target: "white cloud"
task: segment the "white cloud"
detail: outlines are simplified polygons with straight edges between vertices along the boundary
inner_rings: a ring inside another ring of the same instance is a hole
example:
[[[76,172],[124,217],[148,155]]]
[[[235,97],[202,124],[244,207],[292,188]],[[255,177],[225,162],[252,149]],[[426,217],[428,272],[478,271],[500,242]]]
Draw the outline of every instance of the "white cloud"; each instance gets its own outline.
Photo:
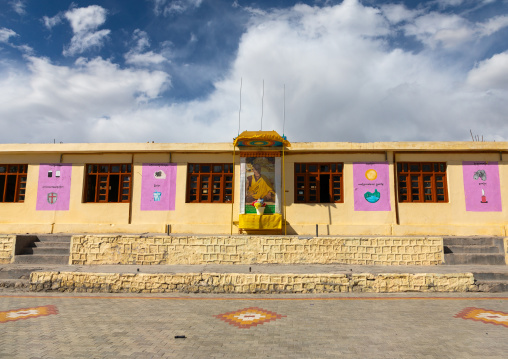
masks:
[[[406,21],[412,20],[422,12],[421,10],[411,10],[407,9],[404,5],[400,4],[389,4],[381,6],[382,11],[386,17],[391,23],[396,24]]]
[[[147,66],[160,64],[167,61],[167,60],[163,55],[153,52],[154,51],[142,52],[146,49],[150,47],[150,41],[147,33],[141,30],[136,29],[133,34],[133,39],[135,43],[134,47],[130,51],[125,54],[126,63],[141,66]]]
[[[484,23],[482,23],[478,24],[479,30],[483,36],[487,36],[492,34],[498,31],[503,28],[508,26],[508,16],[506,15],[502,15],[490,19]]]
[[[464,0],[437,0],[438,3],[440,7],[450,7],[462,5],[464,2]]]
[[[63,54],[66,56],[70,56],[81,53],[92,48],[99,48],[102,46],[105,39],[109,34],[111,30],[102,30],[96,31],[98,27],[104,24],[106,20],[107,10],[97,5],[92,5],[85,8],[77,8],[67,11],[64,16],[70,23],[74,33],[69,46],[65,48]]]
[[[10,38],[18,35],[14,31],[13,30],[5,28],[0,28],[0,43],[8,43]]]
[[[450,15],[433,12],[418,17],[411,23],[405,25],[404,28],[407,35],[413,35],[425,44],[433,48],[439,45],[445,47],[455,47],[471,39],[474,33],[474,29],[468,21],[461,17],[454,14]]]
[[[20,15],[24,15],[26,12],[26,5],[24,1],[22,0],[19,0],[15,1],[10,1],[10,4],[15,12]]]
[[[11,136],[18,141],[44,141],[55,137],[66,141],[94,141],[92,134],[96,125],[106,117],[122,117],[126,114],[136,112],[139,107],[148,106],[151,100],[156,99],[169,84],[169,76],[164,72],[128,69],[121,69],[113,63],[99,58],[88,60],[81,58],[71,67],[54,65],[44,58],[28,57],[29,72],[11,69],[9,75],[0,80],[0,94],[1,102],[0,111],[1,125],[9,129],[9,135],[5,132],[0,135],[0,142],[12,142]],[[102,135],[116,137],[115,132]],[[140,123],[135,125],[139,128],[145,126]]]
[[[150,42],[148,34],[146,32],[139,29],[136,29],[133,33],[133,40],[136,42],[135,49],[138,53],[144,50],[149,47],[150,47]]]
[[[440,46],[444,48],[456,48],[466,43],[470,43],[483,37],[488,36],[508,26],[508,16],[504,15],[493,17],[484,22],[479,22],[473,23],[458,15],[434,12],[429,13],[414,17],[417,12],[407,10],[403,5],[395,5],[382,8],[386,17],[393,23],[397,23],[406,20],[407,21],[402,27],[406,35],[414,36],[423,43],[433,49]],[[412,14],[414,18],[410,18]]]
[[[203,0],[153,0],[154,4],[154,11],[156,15],[160,15],[169,16],[167,15],[182,13],[190,9],[198,8],[201,4]]]
[[[497,54],[488,59],[481,62],[473,69],[468,73],[467,83],[471,86],[480,90],[490,90],[494,89],[508,90],[508,52],[502,52],[504,53]]]
[[[241,124],[240,130],[259,130],[261,115],[261,89],[264,78],[265,82],[263,129],[282,132],[283,114],[283,87],[286,87],[286,116],[285,133],[291,141],[393,141],[416,140],[469,140],[469,128],[489,139],[508,140],[508,128],[504,126],[508,107],[506,92],[508,55],[504,52],[480,63],[469,72],[460,72],[462,58],[454,58],[452,63],[436,62],[434,54],[428,51],[416,53],[391,48],[387,45],[395,20],[390,23],[382,10],[362,5],[358,1],[347,0],[338,5],[320,8],[301,5],[254,15],[239,43],[237,53],[229,71],[213,84],[214,90],[207,98],[179,103],[160,98],[169,85],[169,75],[163,72],[137,68],[121,68],[110,61],[98,58],[91,60],[79,59],[73,66],[58,66],[45,59],[30,57],[28,72],[13,68],[0,77],[0,126],[6,130],[0,133],[0,142],[52,142],[53,138],[66,142],[200,142],[231,141],[238,131],[239,86],[243,78]],[[133,54],[150,57],[150,40],[140,30],[134,37]],[[449,21],[452,29],[471,28],[472,24],[459,19],[436,19],[433,27],[441,28]],[[429,17],[426,37],[445,38],[444,34],[436,35]],[[198,70],[191,65],[187,71],[194,73]],[[460,40],[448,40],[461,47]],[[475,52],[474,47],[467,45],[469,52]]]
[[[51,29],[62,22],[63,18],[62,14],[58,14],[52,17],[44,16],[43,17],[43,21],[46,28]]]
[[[130,52],[126,54],[125,59],[126,57],[126,63],[130,64],[143,65],[151,65],[160,64],[168,60],[160,54],[155,53],[151,51],[143,53],[134,53]]]

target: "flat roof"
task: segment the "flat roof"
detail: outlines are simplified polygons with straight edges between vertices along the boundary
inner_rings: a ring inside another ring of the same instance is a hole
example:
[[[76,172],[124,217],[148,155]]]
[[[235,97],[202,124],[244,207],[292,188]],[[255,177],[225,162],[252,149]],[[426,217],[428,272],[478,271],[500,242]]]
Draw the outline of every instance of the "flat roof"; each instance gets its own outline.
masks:
[[[233,143],[57,143],[55,144],[0,144],[0,154],[49,153],[149,153],[166,152],[176,153],[181,152],[196,153],[233,152]],[[292,146],[285,149],[285,153],[320,152],[382,152],[386,151],[409,152],[426,152],[430,151],[443,152],[501,152],[508,151],[508,142],[464,142],[369,142],[365,143],[345,142],[292,142]],[[256,150],[256,147],[237,147],[236,151]],[[260,147],[259,150],[267,151],[266,147]],[[282,149],[274,147],[274,151]]]

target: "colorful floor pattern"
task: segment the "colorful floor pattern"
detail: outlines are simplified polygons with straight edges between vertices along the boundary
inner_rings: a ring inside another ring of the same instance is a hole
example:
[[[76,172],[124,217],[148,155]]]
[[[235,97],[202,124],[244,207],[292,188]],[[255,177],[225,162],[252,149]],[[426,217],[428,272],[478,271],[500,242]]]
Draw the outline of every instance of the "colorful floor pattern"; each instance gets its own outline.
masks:
[[[251,307],[231,312],[221,314],[213,316],[222,320],[227,323],[241,329],[248,329],[251,327],[263,324],[272,321],[286,317],[285,315],[282,315],[256,307]]]
[[[35,307],[29,308],[17,309],[8,311],[4,311],[0,312],[0,323],[2,323],[24,319],[33,318],[55,314],[59,314],[58,313],[56,306],[52,305],[45,306]]]
[[[479,321],[490,324],[499,325],[503,326],[508,327],[508,313],[473,307],[469,307],[454,316],[457,318],[470,319],[470,320]]]

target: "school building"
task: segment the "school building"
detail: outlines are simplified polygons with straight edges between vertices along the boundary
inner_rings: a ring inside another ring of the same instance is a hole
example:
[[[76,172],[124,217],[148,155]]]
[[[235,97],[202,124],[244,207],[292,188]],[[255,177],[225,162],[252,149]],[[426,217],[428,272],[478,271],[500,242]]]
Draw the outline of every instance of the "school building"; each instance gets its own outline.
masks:
[[[508,221],[508,142],[377,142],[373,143],[321,142],[290,143],[287,139],[273,131],[242,132],[232,143],[0,144],[0,233],[158,233],[233,234],[244,233],[316,235],[368,235],[391,236],[426,235],[481,235],[506,236]],[[256,214],[262,207],[265,213]]]

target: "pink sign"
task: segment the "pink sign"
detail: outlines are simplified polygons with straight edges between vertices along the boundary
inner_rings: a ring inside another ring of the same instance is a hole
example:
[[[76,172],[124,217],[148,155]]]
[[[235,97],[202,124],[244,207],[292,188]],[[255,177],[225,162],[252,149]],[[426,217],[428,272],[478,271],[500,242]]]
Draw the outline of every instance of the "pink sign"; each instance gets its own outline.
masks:
[[[485,212],[497,212],[502,211],[498,162],[465,161],[462,163],[463,171],[464,188],[466,207],[466,211]]]
[[[37,197],[36,210],[58,210],[65,211],[69,210],[72,164],[40,164],[39,169],[39,176]]]
[[[146,164],[145,162],[142,169],[141,203],[141,210],[175,210],[176,178],[176,164],[162,163]]]
[[[389,174],[389,167],[388,162],[364,162],[360,163],[353,163],[354,198],[354,211],[391,211],[390,197]]]

